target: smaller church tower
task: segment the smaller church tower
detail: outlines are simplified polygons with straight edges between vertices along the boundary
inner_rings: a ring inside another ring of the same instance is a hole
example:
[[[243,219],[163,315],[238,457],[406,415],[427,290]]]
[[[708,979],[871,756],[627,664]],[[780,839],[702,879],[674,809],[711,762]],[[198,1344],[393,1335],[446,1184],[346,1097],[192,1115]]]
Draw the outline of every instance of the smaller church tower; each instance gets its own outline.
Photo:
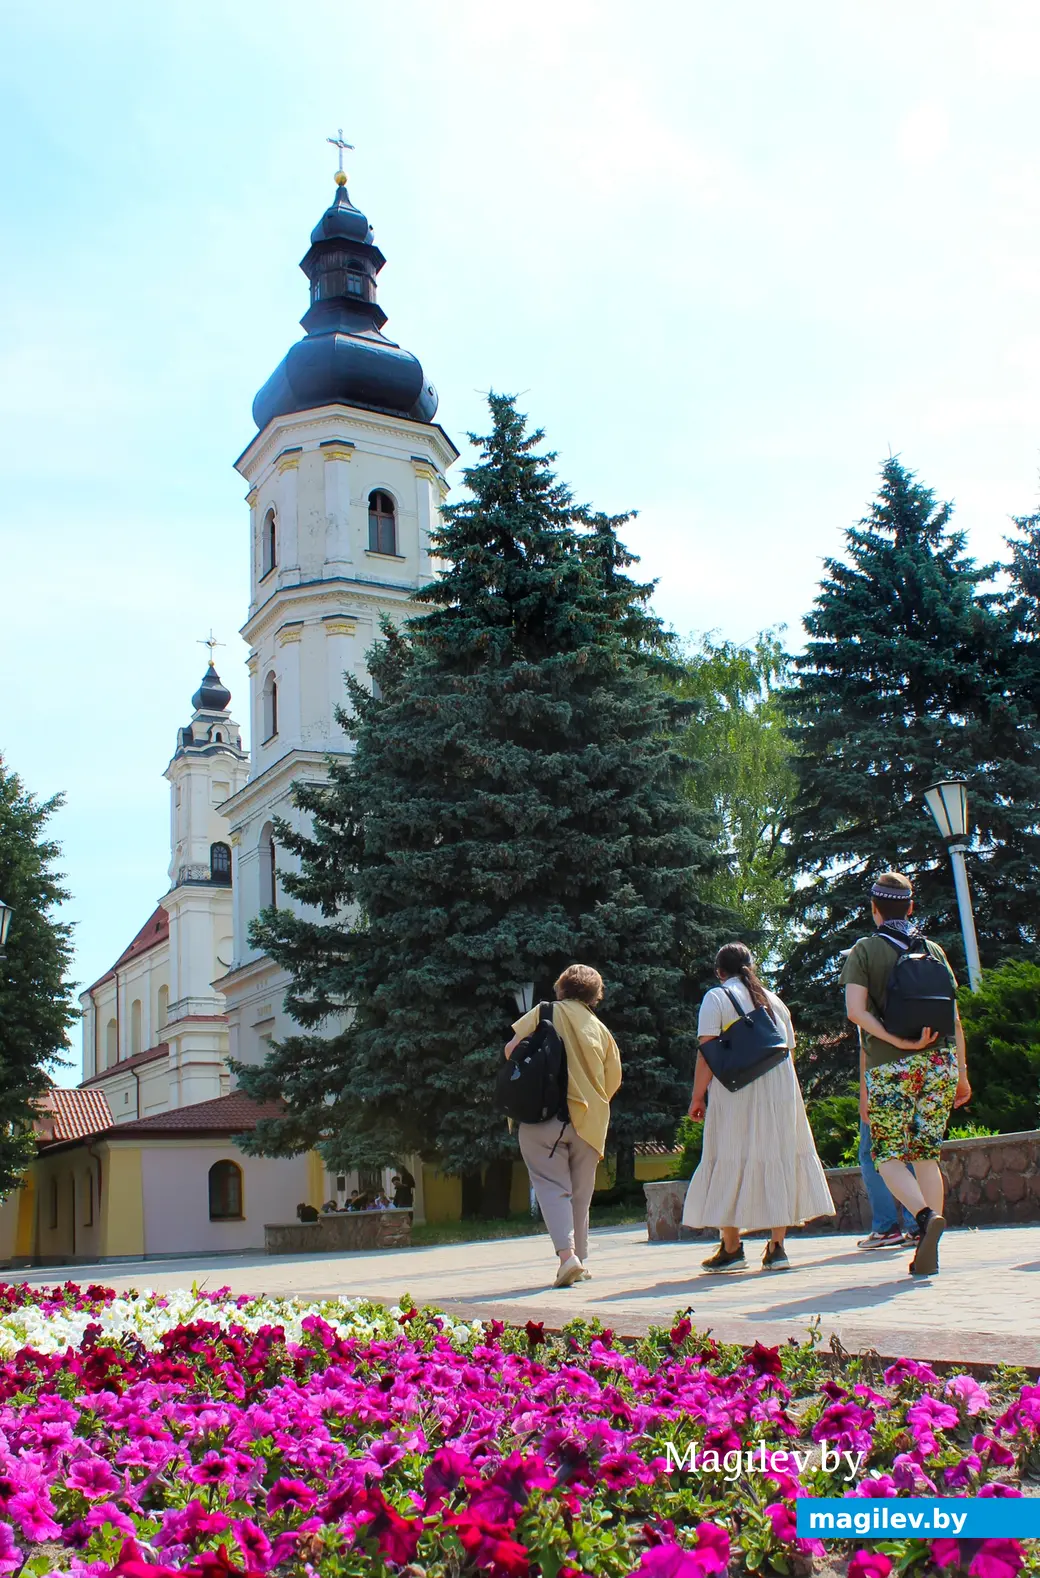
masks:
[[[169,1047],[169,1105],[176,1107],[219,1096],[227,1087],[226,1062],[227,1035],[224,999],[211,984],[225,973],[232,957],[232,855],[228,824],[219,807],[242,788],[248,774],[248,756],[242,747],[240,731],[228,712],[231,697],[216,671],[211,657],[206,673],[192,700],[194,711],[190,724],[178,731],[177,748],[165,774],[171,785],[171,834],[170,891],[160,900],[169,917],[169,1000],[164,1038]]]

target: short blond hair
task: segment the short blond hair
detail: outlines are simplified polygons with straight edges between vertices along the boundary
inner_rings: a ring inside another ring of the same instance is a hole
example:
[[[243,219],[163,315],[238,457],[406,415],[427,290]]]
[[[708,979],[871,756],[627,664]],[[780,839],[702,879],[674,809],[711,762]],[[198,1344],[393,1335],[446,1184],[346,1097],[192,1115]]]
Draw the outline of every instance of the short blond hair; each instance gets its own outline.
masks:
[[[572,964],[565,969],[555,982],[554,989],[557,999],[576,999],[594,1007],[603,997],[603,978],[594,968],[580,964]]]

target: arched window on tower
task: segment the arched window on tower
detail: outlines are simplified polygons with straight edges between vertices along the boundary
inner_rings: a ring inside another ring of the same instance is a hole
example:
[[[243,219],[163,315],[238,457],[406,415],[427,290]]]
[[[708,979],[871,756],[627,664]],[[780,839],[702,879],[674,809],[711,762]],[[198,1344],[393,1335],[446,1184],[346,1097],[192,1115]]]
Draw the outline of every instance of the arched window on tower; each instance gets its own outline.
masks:
[[[243,1216],[242,1170],[234,1161],[224,1160],[214,1163],[208,1172],[209,1217],[212,1221],[242,1220]]]
[[[106,1067],[112,1067],[117,1063],[119,1054],[118,1043],[118,1023],[115,1017],[109,1019],[106,1030]]]
[[[134,999],[131,1005],[131,1042],[130,1051],[132,1056],[139,1054],[143,1050],[142,1037],[142,1004],[140,999]]]
[[[212,884],[230,886],[232,881],[231,851],[229,845],[219,842],[210,845],[210,858],[211,880]]]
[[[262,694],[263,718],[262,736],[264,744],[278,734],[278,706],[277,683],[273,672],[268,674],[265,681]]]
[[[263,522],[262,533],[261,556],[262,563],[261,578],[265,578],[277,565],[277,523],[274,508],[268,510]]]
[[[269,822],[264,824],[260,837],[259,851],[260,863],[260,909],[277,908],[277,879],[276,846],[273,834],[273,824]]]
[[[169,1000],[169,987],[164,984],[158,989],[157,1006],[157,1026],[160,1031],[166,1026],[168,1018]]]
[[[397,541],[395,505],[391,496],[381,489],[371,492],[369,499],[369,552],[392,556],[397,556]]]

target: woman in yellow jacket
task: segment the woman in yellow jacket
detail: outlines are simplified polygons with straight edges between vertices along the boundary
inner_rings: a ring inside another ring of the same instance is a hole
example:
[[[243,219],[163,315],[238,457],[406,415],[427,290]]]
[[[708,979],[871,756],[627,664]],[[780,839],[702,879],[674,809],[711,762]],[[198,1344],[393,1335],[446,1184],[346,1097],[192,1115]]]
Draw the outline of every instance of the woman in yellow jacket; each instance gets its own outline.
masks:
[[[561,1262],[553,1286],[566,1287],[589,1275],[585,1265],[588,1251],[589,1212],[598,1164],[604,1154],[612,1098],[621,1084],[620,1056],[615,1041],[593,1011],[603,997],[603,978],[591,967],[576,964],[568,967],[556,981],[552,1021],[563,1043],[568,1063],[568,1122],[555,1118],[542,1123],[518,1125],[519,1144],[543,1218]],[[506,1058],[537,1027],[539,1010],[536,1006],[513,1025],[514,1036],[505,1049]]]

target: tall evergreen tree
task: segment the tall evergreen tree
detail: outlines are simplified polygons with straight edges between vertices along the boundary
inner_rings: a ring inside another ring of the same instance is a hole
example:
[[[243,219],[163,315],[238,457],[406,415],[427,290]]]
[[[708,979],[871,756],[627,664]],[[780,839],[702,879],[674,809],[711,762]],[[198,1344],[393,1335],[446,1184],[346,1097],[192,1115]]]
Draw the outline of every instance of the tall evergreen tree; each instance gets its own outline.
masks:
[[[801,883],[791,903],[798,936],[781,983],[808,1027],[832,1043],[815,1065],[820,1075],[854,1072],[852,1048],[836,983],[842,951],[871,926],[866,890],[873,875],[888,866],[912,874],[928,931],[964,970],[960,933],[948,863],[922,803],[923,790],[938,776],[961,773],[968,777],[976,846],[970,869],[983,965],[1013,956],[1036,941],[1036,884],[1040,863],[1040,760],[1035,720],[1014,696],[1014,628],[1004,599],[989,587],[996,566],[979,566],[966,554],[963,534],[950,529],[951,510],[894,457],[884,464],[880,491],[868,517],[846,534],[847,558],[830,559],[812,611],[805,620],[808,639],[788,701],[793,721],[798,789],[789,830],[789,855]]]
[[[0,961],[0,1198],[14,1187],[35,1152],[32,1130],[35,1102],[49,1087],[48,1067],[54,1065],[67,1045],[67,1029],[77,1015],[70,1001],[71,926],[55,919],[53,911],[68,897],[52,867],[59,854],[58,846],[43,835],[46,824],[62,803],[60,796],[40,803],[0,759],[0,895],[13,909],[4,959]]]
[[[254,939],[292,973],[288,1005],[304,1032],[274,1049],[263,1068],[239,1070],[243,1084],[258,1097],[283,1096],[289,1114],[262,1126],[252,1146],[277,1155],[317,1142],[331,1164],[379,1163],[415,1151],[456,1173],[509,1160],[516,1147],[491,1105],[493,1081],[517,1006],[514,994],[529,983],[545,998],[558,971],[573,959],[597,966],[607,982],[603,1016],[622,1045],[625,1081],[615,1105],[612,1145],[623,1151],[643,1140],[670,1138],[686,1101],[695,1046],[695,1004],[711,937],[698,890],[714,859],[706,824],[680,792],[684,764],[672,747],[673,703],[651,670],[664,662],[665,637],[645,606],[649,591],[624,575],[631,558],[617,540],[616,520],[577,508],[509,397],[490,396],[493,425],[465,479],[471,497],[446,509],[432,547],[445,572],[418,595],[425,608],[401,633],[388,628],[369,658],[375,694],[347,679],[353,713],[340,719],[355,739],[355,753],[333,764],[328,788],[296,786],[296,801],[313,819],[309,836],[280,827],[279,840],[299,861],[299,874],[283,879],[287,891],[320,911],[321,920],[268,911]]]

